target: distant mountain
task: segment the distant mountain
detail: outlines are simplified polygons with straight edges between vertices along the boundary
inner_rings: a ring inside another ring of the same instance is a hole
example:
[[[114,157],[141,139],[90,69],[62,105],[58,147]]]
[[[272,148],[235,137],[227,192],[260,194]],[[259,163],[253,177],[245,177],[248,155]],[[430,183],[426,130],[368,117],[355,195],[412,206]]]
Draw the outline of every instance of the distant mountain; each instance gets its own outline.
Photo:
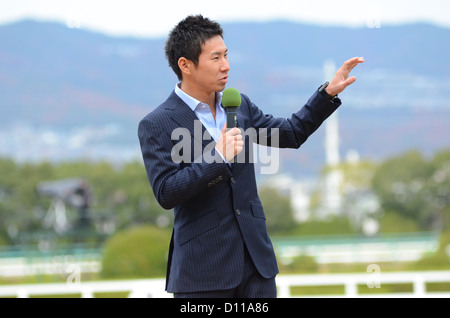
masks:
[[[51,124],[69,126],[90,123],[94,124],[120,120],[138,119],[155,99],[164,97],[165,93],[159,93],[160,89],[158,77],[165,76],[165,82],[170,82],[170,75],[163,60],[162,41],[147,41],[122,38],[112,38],[78,29],[69,29],[59,24],[26,21],[0,28],[0,88],[4,104],[9,106],[7,114],[1,120],[6,123],[19,117],[28,120],[34,124]]]
[[[344,104],[339,111],[342,155],[350,149],[358,150],[362,158],[379,159],[414,147],[427,153],[450,145],[450,101],[450,62],[449,29],[423,24],[354,29],[350,28],[322,27],[286,22],[223,24],[231,66],[229,86],[237,88],[251,97],[252,101],[266,112],[286,117],[303,105],[315,89],[325,80],[322,69],[325,60],[332,58],[338,68],[347,58],[364,55],[366,62],[353,71],[358,81],[341,96]],[[111,37],[81,29],[70,29],[61,24],[26,21],[0,26],[0,154],[15,156],[23,160],[60,160],[79,156],[123,160],[140,156],[136,133],[138,120],[165,100],[177,81],[164,58],[164,38],[144,39]],[[283,161],[281,169],[301,175],[317,172],[324,160],[323,133],[322,127],[299,151],[282,151]]]

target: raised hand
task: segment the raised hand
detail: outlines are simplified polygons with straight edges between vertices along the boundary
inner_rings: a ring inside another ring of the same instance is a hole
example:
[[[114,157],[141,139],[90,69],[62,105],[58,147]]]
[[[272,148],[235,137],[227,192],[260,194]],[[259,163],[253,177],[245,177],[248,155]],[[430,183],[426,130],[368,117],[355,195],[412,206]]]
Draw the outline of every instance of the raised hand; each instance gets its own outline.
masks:
[[[349,77],[350,73],[354,67],[360,63],[364,62],[364,57],[354,57],[344,62],[344,63],[338,70],[326,89],[326,92],[330,95],[334,96],[342,92],[346,87],[350,85],[356,81],[356,77],[354,76]]]

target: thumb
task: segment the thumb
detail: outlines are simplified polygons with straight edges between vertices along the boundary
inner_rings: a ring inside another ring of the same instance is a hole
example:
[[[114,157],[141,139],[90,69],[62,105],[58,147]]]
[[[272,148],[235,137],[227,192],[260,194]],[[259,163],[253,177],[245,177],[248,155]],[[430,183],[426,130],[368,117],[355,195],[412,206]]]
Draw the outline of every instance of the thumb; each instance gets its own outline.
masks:
[[[222,129],[221,134],[225,134],[227,131],[227,123],[225,123]]]
[[[348,86],[352,84],[356,81],[356,77],[354,76],[352,76],[348,78],[345,82],[345,86]]]

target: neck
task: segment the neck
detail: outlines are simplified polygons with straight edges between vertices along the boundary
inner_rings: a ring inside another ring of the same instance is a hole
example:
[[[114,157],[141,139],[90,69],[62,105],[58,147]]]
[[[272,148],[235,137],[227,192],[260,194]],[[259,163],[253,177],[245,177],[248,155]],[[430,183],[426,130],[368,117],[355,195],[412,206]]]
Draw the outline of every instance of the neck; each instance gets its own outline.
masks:
[[[180,88],[187,94],[203,103],[208,104],[210,108],[211,112],[215,119],[216,110],[215,112],[216,93],[214,92],[205,92],[195,89],[194,89],[189,85],[183,81],[181,82],[181,86]]]

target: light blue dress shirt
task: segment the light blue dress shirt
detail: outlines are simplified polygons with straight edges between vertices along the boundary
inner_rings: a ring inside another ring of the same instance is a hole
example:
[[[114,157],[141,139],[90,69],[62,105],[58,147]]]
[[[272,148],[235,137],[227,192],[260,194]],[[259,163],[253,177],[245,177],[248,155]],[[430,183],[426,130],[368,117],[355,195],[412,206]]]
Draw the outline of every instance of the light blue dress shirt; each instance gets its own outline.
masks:
[[[227,118],[225,109],[221,105],[222,96],[222,92],[216,93],[216,115],[215,120],[211,112],[208,104],[203,103],[184,92],[180,87],[182,82],[178,82],[175,87],[175,92],[194,112],[198,118],[205,127],[209,133],[216,143],[219,139],[222,129],[226,122]],[[221,156],[225,161],[224,157],[221,152],[217,150]]]

